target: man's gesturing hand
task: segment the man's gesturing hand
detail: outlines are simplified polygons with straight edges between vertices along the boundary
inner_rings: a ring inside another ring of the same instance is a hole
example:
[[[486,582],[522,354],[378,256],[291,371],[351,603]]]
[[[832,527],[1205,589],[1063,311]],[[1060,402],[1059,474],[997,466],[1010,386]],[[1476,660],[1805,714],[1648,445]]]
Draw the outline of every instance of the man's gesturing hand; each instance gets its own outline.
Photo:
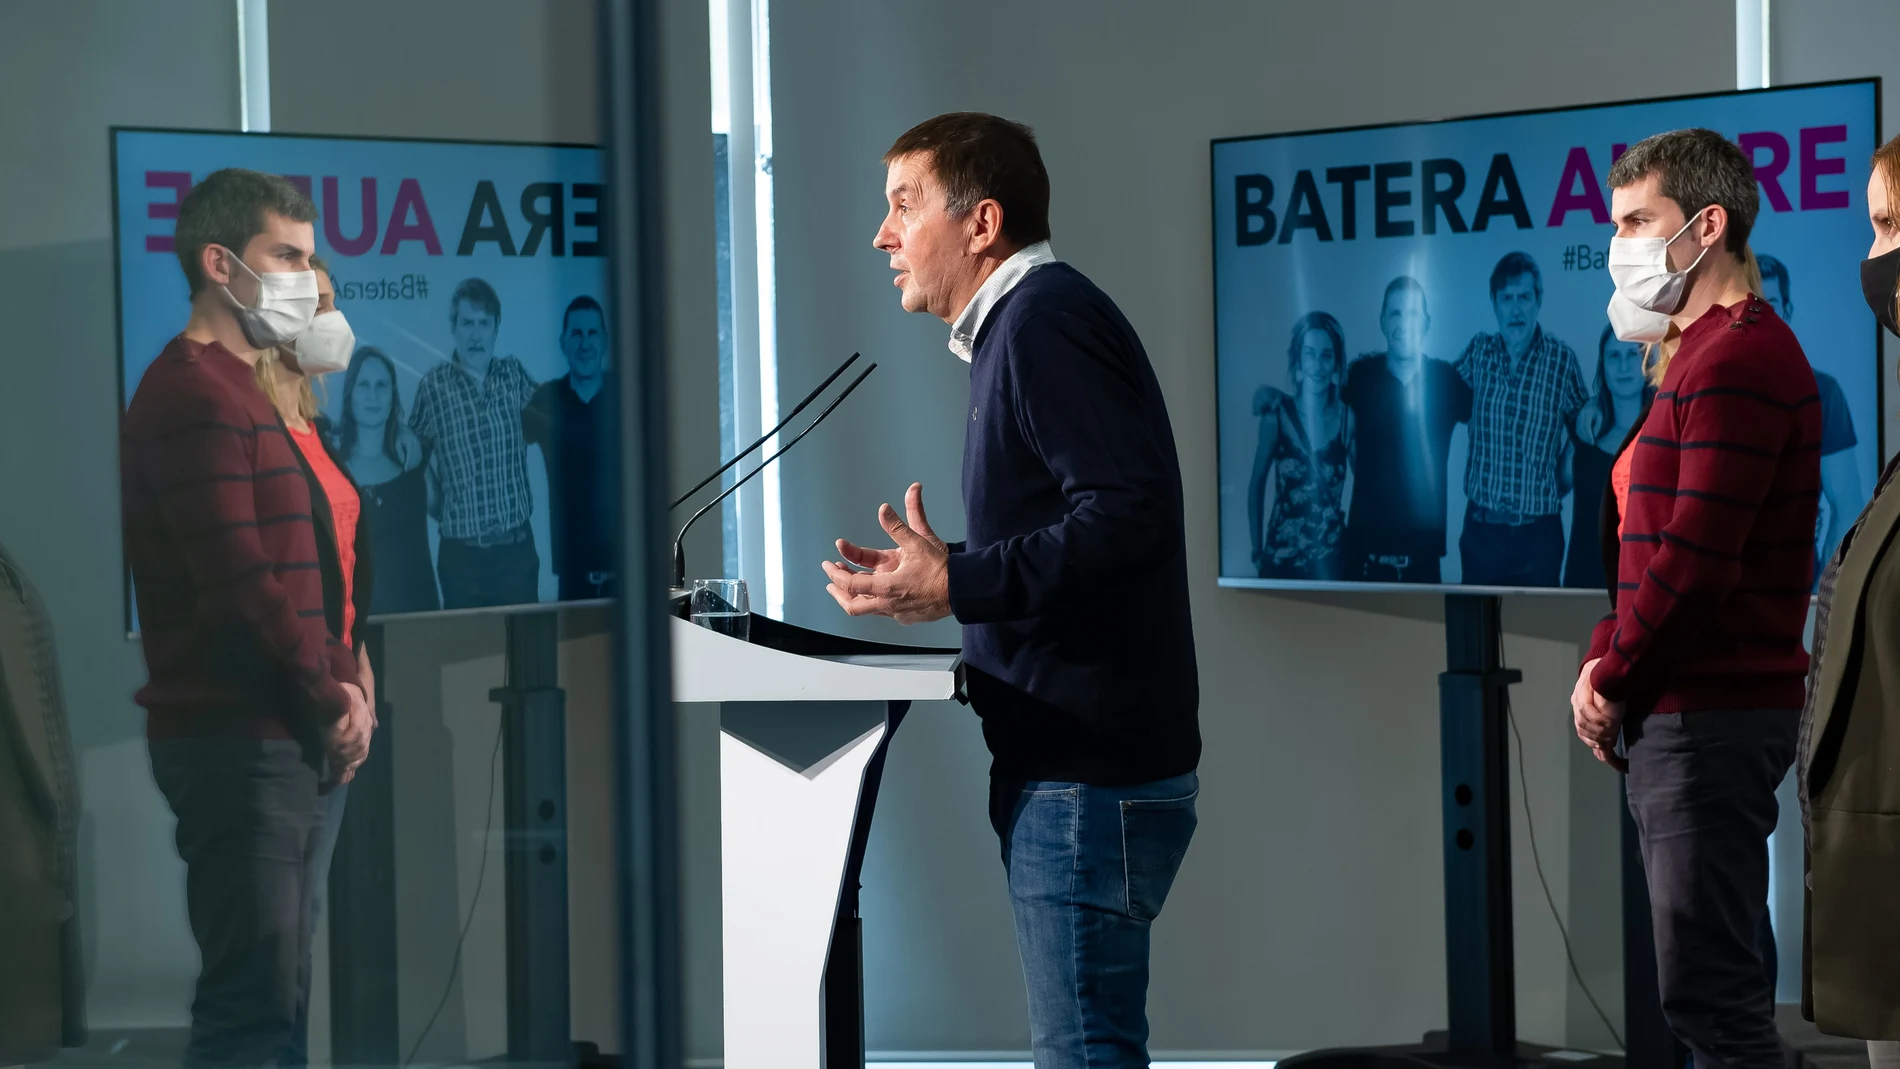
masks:
[[[844,562],[824,561],[822,566],[830,581],[827,590],[849,615],[884,615],[906,625],[937,620],[950,615],[947,568],[948,550],[930,527],[924,511],[921,484],[911,484],[906,495],[907,523],[888,503],[879,507],[879,522],[896,544],[892,549],[867,549],[841,539],[836,544],[844,560],[870,571],[857,572]]]

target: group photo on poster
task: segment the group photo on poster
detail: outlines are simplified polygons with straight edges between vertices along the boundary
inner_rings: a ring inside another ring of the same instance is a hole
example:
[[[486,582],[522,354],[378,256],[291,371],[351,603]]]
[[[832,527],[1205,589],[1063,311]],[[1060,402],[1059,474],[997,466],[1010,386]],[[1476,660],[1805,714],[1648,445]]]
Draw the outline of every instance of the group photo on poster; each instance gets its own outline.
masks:
[[[1602,181],[1622,149],[1659,130],[1706,126],[1736,140],[1754,162],[1763,207],[1746,250],[1755,292],[1793,329],[1813,367],[1823,417],[1822,501],[1815,556],[1824,561],[1864,503],[1879,463],[1878,344],[1851,270],[1864,245],[1866,161],[1876,140],[1872,81],[1396,126],[1215,141],[1212,148],[1221,514],[1221,583],[1234,586],[1336,588],[1374,584],[1494,590],[1605,589],[1597,529],[1612,464],[1656,392],[1650,349],[1612,324],[1609,195]]]
[[[307,387],[312,425],[358,490],[376,572],[370,611],[378,616],[602,599],[615,596],[611,325],[603,305],[607,272],[601,249],[601,163],[598,149],[573,146],[245,135],[117,128],[112,132],[123,401],[131,400],[146,369],[180,330],[190,297],[172,242],[179,203],[198,182],[226,170],[282,176],[307,199],[315,215],[318,310],[310,328],[340,355]]]

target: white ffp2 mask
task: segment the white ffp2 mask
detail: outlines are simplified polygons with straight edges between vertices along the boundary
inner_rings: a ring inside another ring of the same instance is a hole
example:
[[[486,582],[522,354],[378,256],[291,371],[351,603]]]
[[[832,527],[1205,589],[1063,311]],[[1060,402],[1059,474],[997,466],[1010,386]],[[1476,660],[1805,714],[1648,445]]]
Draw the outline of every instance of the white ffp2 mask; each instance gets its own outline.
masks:
[[[347,370],[355,347],[353,332],[342,312],[333,310],[315,315],[308,327],[291,342],[285,345],[294,356],[299,369],[306,375],[324,374]]]
[[[257,281],[258,291],[255,303],[251,307],[239,302],[226,285],[219,286],[232,304],[240,325],[248,341],[260,349],[281,345],[296,338],[310,326],[320,298],[315,270],[258,274],[236,254],[227,249],[233,261]]]
[[[1613,294],[1608,306],[1608,317],[1616,338],[1623,341],[1649,344],[1662,341],[1667,334],[1673,318],[1668,314],[1648,310],[1630,302],[1620,290]]]

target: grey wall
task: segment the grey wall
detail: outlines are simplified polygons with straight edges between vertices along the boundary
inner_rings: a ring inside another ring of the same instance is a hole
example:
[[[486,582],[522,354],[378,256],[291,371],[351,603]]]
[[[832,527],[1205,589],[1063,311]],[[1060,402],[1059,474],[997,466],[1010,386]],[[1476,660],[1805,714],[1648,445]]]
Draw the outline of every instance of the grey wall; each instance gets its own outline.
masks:
[[[185,0],[158,6],[77,0],[61,3],[15,3],[0,14],[0,137],[0,319],[8,324],[6,418],[0,420],[0,536],[48,600],[78,757],[84,809],[81,846],[82,918],[90,963],[92,1017],[99,1027],[173,1023],[182,1014],[197,960],[183,921],[182,869],[170,844],[170,818],[152,783],[145,753],[143,713],[129,700],[145,674],[138,646],[125,640],[117,461],[118,371],[107,127],[114,124],[236,129],[238,118],[236,35],[231,0]]]
[[[997,111],[1035,126],[1053,179],[1055,249],[1113,294],[1145,339],[1170,403],[1185,475],[1207,752],[1200,833],[1156,933],[1153,1025],[1158,1050],[1270,1051],[1363,1039],[1404,1040],[1443,1022],[1443,966],[1435,671],[1442,665],[1442,632],[1431,597],[1296,598],[1217,590],[1207,143],[1216,137],[1732,88],[1734,6],[1727,0],[1552,5],[1377,2],[1158,5],[1121,0],[922,5],[843,0],[773,7],[781,381],[790,399],[854,348],[882,360],[885,368],[785,472],[788,615],[797,622],[896,638],[889,624],[841,619],[815,566],[835,536],[877,540],[873,509],[921,478],[937,529],[952,538],[963,528],[957,492],[967,371],[945,351],[945,325],[898,310],[883,257],[868,247],[882,212],[880,154],[905,127],[938,111]],[[895,741],[866,878],[869,1039],[873,1049],[1025,1049],[1020,982],[982,797],[986,761],[973,718],[955,705],[918,710]],[[1510,603],[1510,658],[1527,672],[1517,697],[1539,845],[1555,898],[1579,929],[1614,945],[1614,836],[1569,838],[1570,825],[1613,826],[1617,787],[1607,772],[1576,761],[1565,709],[1579,643],[1598,609],[1594,601]],[[1608,1041],[1578,1013],[1513,796],[1522,1031],[1542,1040]],[[1598,952],[1583,964],[1608,1007],[1621,1004],[1614,956]]]

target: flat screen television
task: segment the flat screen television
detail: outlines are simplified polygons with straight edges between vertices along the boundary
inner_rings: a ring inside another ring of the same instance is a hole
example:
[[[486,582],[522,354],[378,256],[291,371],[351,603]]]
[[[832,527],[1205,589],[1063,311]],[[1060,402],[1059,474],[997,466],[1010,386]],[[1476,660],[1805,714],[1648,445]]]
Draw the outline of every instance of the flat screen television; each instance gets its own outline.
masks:
[[[603,153],[593,146],[363,138],[116,128],[111,131],[122,404],[130,402],[147,367],[187,323],[190,297],[173,241],[178,206],[193,185],[220,168],[241,167],[284,176],[309,194],[317,211],[314,246],[333,274],[337,303],[356,334],[351,369],[320,382],[321,425],[360,484],[377,554],[373,611],[378,617],[599,599],[614,593],[612,527],[619,514],[607,455],[614,428],[603,423],[612,392],[603,219]],[[517,360],[524,376],[465,375],[469,389],[446,388],[464,346],[484,353],[492,370]],[[474,410],[461,401],[485,390],[510,396]]]
[[[1662,130],[1706,126],[1734,139],[1753,159],[1762,208],[1749,243],[1762,268],[1764,296],[1790,324],[1815,369],[1823,409],[1823,493],[1816,558],[1829,552],[1868,498],[1883,456],[1878,328],[1862,300],[1857,267],[1871,240],[1864,193],[1879,132],[1878,79],[1412,123],[1220,139],[1211,148],[1217,387],[1221,586],[1262,588],[1459,590],[1468,592],[1605,591],[1595,518],[1611,458],[1641,401],[1641,352],[1608,332],[1609,167],[1627,146]],[[1466,533],[1468,516],[1524,531],[1500,549]]]

